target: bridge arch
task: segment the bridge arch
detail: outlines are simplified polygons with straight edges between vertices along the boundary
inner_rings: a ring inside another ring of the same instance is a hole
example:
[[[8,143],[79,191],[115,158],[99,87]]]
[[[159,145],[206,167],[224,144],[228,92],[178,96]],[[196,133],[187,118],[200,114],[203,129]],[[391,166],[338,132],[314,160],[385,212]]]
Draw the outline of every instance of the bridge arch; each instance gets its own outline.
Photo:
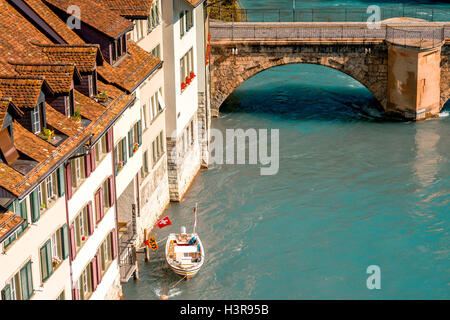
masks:
[[[302,46],[273,46],[269,48],[263,48],[250,45],[234,45],[233,47],[219,46],[212,48],[211,71],[211,111],[213,116],[217,116],[221,105],[232,92],[244,82],[262,71],[275,67],[290,64],[313,64],[331,68],[339,71],[351,77],[367,88],[374,96],[384,109],[387,105],[387,66],[388,62],[386,46],[380,45],[354,46],[334,46],[328,47],[308,45]]]

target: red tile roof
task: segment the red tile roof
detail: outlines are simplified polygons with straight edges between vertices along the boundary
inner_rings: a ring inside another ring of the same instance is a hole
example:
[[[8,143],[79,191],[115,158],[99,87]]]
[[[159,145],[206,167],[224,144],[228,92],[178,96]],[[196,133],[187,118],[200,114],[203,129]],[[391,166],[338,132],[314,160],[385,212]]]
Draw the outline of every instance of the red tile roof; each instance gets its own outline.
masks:
[[[22,217],[17,216],[12,212],[8,211],[8,212],[0,214],[0,242],[4,241],[4,240],[16,230],[24,223],[24,219],[20,218]]]
[[[132,22],[122,17],[118,14],[106,8],[95,1],[87,0],[43,0],[48,4],[65,13],[69,6],[75,5],[80,8],[80,18],[82,22],[110,37],[115,39],[126,32],[131,30],[134,26]]]
[[[113,83],[127,91],[131,92],[144,80],[157,69],[161,62],[161,60],[147,52],[133,42],[130,42],[128,48],[128,56],[117,66],[113,67],[107,63],[98,68],[99,75],[108,83]]]
[[[30,76],[0,76],[0,96],[7,98],[11,98],[15,105],[20,108],[33,108],[36,106],[39,95],[44,86],[49,92],[52,92],[46,81],[42,77]]]
[[[40,138],[36,135],[26,129],[16,121],[13,122],[14,138],[14,145],[17,149],[31,158],[39,162],[46,160],[47,158],[51,156],[53,151],[55,151],[55,147],[49,143]]]
[[[99,45],[95,44],[72,45],[46,44],[40,44],[34,43],[35,46],[40,48],[47,58],[47,59],[53,63],[75,64],[80,72],[92,72],[95,70],[96,64],[103,64],[103,59]]]
[[[67,117],[60,112],[54,109],[51,105],[47,104],[46,107],[46,117],[47,125],[60,132],[67,136],[74,136],[80,132],[84,130],[83,126],[80,124]]]
[[[36,64],[28,64],[25,63],[21,64],[15,64],[14,67],[16,72],[22,75],[30,75],[41,76],[44,78],[55,93],[67,93],[71,90],[72,86],[72,82],[75,75],[79,80],[81,77],[77,69],[74,64],[48,64],[44,63]]]
[[[193,6],[196,7],[200,4],[204,2],[206,0],[184,0]]]
[[[83,44],[84,42],[72,29],[68,28],[65,22],[63,21],[51,10],[40,0],[22,0],[41,18],[62,38],[68,43],[75,44]]]
[[[97,0],[98,3],[104,6],[110,10],[115,12],[120,15],[126,17],[148,17],[150,13],[153,0]]]

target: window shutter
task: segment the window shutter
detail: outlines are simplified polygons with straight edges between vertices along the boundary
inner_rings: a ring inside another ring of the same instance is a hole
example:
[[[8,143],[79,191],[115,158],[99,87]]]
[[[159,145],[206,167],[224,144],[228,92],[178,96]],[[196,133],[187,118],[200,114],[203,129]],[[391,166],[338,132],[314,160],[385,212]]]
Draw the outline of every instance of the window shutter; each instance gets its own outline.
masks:
[[[68,258],[69,256],[69,250],[70,246],[69,241],[68,228],[67,224],[64,224],[61,229],[62,239],[63,244],[62,246],[62,250],[63,258],[64,260]]]
[[[113,181],[114,177],[113,175],[108,178],[109,197],[110,200],[109,207],[112,207],[115,203],[115,192],[114,179]]]
[[[66,185],[67,199],[70,200],[72,196],[72,178],[71,167],[70,163],[66,166],[65,170],[66,180]]]
[[[91,167],[91,172],[95,171],[96,167],[96,160],[95,151],[93,147],[90,151]]]
[[[70,252],[71,260],[72,262],[75,258],[77,253],[76,252],[76,247],[75,234],[74,225],[71,225],[69,228],[69,232],[70,240],[69,245],[70,243]]]
[[[91,153],[89,152],[84,158],[85,167],[85,171],[86,177],[89,177],[91,173]]]
[[[88,221],[88,229],[89,235],[92,235],[94,232],[94,225],[93,208],[92,201],[89,201],[87,209]]]
[[[39,220],[40,216],[40,209],[38,195],[38,189],[36,188],[31,194],[30,198],[31,204],[31,208],[32,222],[36,222]]]
[[[96,192],[94,197],[95,203],[95,209],[96,223],[98,224],[101,220],[102,217],[101,212],[101,189]]]
[[[133,130],[132,128],[128,133],[128,149],[129,157],[131,158],[133,155],[133,142],[134,142],[132,138],[132,134]]]
[[[116,259],[118,253],[117,246],[117,235],[115,227],[111,232],[110,234],[111,238],[111,242],[112,258],[115,259]]]
[[[96,256],[97,266],[97,282],[100,283],[102,279],[102,270],[100,256],[100,252],[97,252]]]
[[[104,209],[105,205],[104,201],[103,186],[102,186],[99,191],[100,193],[100,207],[101,219],[103,219],[104,215]]]
[[[91,262],[91,268],[92,282],[92,286],[93,290],[91,291],[95,291],[97,287],[98,282],[97,271],[97,258],[95,255],[93,259]]]
[[[10,286],[9,284],[2,290],[1,295],[1,299],[4,300],[12,300],[11,289],[10,290]]]
[[[40,248],[40,253],[41,271],[41,278],[44,282],[45,281],[47,277],[45,275],[44,271],[47,271],[46,260],[46,247],[44,244],[44,246]]]
[[[41,267],[41,271],[42,281],[44,281],[48,279],[51,275],[53,273],[52,256],[51,244],[51,240],[48,240],[44,246],[40,249]]]
[[[80,293],[78,288],[74,288],[73,290],[72,288],[72,300],[80,300]]]
[[[137,136],[139,146],[143,145],[142,144],[142,122],[140,119],[137,123],[138,134],[138,138]]]
[[[7,209],[7,210],[12,212],[16,212],[16,215],[19,215],[15,209],[17,206],[16,204],[17,200],[16,200],[10,204]]]
[[[180,14],[180,20],[179,18],[180,26],[180,36],[181,38],[184,34],[184,24],[183,17],[184,15],[182,11]]]
[[[123,160],[124,166],[127,162],[127,157],[128,159],[127,152],[126,143],[126,139],[124,139],[126,138],[122,139],[121,144],[122,142],[122,150]]]
[[[58,187],[58,196],[61,197],[65,194],[65,185],[64,172],[64,168],[65,167],[61,166],[57,169]]]
[[[111,152],[113,144],[112,135],[112,127],[111,129],[107,131],[106,136],[106,146],[108,154],[110,152]]]

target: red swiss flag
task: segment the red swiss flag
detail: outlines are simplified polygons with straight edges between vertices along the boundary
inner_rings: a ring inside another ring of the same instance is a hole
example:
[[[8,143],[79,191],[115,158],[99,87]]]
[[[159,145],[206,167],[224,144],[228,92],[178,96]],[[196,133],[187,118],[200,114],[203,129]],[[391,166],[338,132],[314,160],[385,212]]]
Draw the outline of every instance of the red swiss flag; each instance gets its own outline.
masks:
[[[163,218],[161,221],[160,220],[157,224],[158,227],[161,228],[165,227],[166,226],[171,225],[171,222],[168,217]]]

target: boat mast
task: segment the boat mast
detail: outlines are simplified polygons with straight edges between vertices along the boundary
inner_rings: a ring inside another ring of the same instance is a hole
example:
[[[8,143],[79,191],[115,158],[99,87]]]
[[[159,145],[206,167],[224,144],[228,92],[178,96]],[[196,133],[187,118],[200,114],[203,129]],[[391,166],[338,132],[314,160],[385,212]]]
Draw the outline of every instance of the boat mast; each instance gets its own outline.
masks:
[[[193,233],[195,233],[196,226],[197,222],[197,202],[194,209],[194,222]]]

